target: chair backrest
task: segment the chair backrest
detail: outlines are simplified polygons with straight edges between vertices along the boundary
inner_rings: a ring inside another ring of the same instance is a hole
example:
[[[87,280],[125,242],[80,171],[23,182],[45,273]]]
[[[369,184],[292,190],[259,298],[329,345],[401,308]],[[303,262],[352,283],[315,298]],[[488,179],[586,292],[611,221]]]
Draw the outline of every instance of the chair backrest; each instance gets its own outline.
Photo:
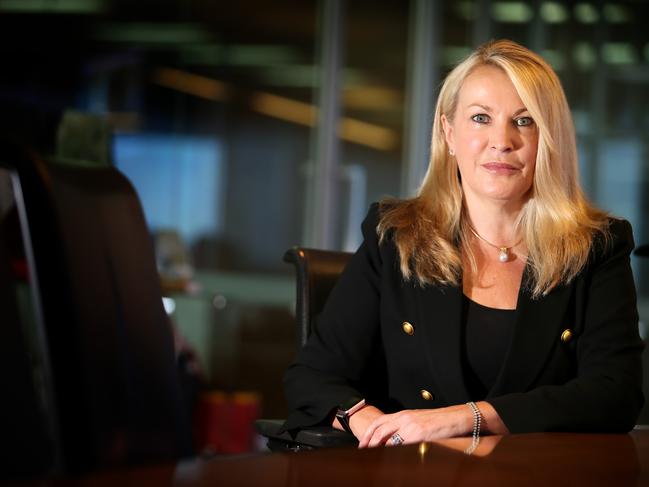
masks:
[[[304,345],[310,333],[313,319],[322,309],[328,297],[330,292],[352,255],[351,253],[313,249],[297,247],[293,247],[286,252],[283,261],[294,264],[296,272],[296,308],[297,342],[298,348]]]
[[[182,405],[175,360],[171,327],[162,305],[160,285],[151,241],[137,195],[128,180],[114,167],[90,167],[48,164],[37,155],[12,145],[0,149],[0,164],[11,171],[29,268],[37,325],[43,332],[51,382],[51,403],[56,425],[55,443],[59,446],[59,470],[73,472],[172,460],[191,454],[191,439],[186,415]]]

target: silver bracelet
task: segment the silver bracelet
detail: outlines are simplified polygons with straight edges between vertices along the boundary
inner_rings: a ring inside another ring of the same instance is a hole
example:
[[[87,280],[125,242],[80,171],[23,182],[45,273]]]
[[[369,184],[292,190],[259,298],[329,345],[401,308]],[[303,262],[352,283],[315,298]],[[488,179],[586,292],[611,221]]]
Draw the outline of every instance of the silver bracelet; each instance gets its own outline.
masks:
[[[481,430],[482,416],[480,411],[475,402],[471,401],[466,403],[470,408],[472,412],[474,421],[473,426],[472,437],[472,441],[471,445],[464,450],[464,454],[470,455],[474,452],[478,445],[480,441],[480,434]]]

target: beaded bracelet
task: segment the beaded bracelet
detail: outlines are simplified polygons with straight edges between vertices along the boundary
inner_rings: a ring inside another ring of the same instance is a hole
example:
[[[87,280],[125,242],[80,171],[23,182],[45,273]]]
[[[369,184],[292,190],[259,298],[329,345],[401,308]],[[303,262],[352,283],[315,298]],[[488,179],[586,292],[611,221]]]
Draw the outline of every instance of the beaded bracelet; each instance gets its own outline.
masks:
[[[478,445],[480,441],[480,436],[482,417],[481,413],[475,402],[471,401],[466,403],[470,408],[472,412],[474,421],[473,426],[472,437],[472,441],[471,445],[464,450],[464,454],[470,455],[474,452]]]

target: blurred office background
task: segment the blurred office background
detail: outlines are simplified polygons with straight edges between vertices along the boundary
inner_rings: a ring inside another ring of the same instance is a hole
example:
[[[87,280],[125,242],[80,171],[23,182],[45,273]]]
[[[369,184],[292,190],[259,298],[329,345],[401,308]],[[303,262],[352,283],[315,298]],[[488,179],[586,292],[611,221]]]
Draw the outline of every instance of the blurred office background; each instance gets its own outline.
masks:
[[[241,0],[234,2],[199,0],[0,0],[1,73],[0,100],[2,130],[18,135],[42,152],[72,158],[80,139],[74,134],[77,124],[90,142],[81,159],[114,164],[132,180],[141,198],[156,247],[168,312],[202,371],[212,402],[226,408],[252,404],[252,416],[281,417],[286,413],[280,378],[295,351],[293,325],[294,285],[292,269],[281,261],[284,251],[295,244],[353,251],[360,242],[359,226],[369,204],[385,196],[411,196],[426,168],[433,108],[440,80],[451,67],[479,44],[491,38],[511,38],[541,53],[554,67],[563,81],[577,128],[583,185],[592,201],[633,224],[637,244],[649,242],[646,213],[649,208],[649,72],[649,3],[643,0],[574,2],[465,0],[461,1],[321,0]],[[641,332],[647,338],[649,319],[649,264],[634,256],[633,264],[640,297]]]

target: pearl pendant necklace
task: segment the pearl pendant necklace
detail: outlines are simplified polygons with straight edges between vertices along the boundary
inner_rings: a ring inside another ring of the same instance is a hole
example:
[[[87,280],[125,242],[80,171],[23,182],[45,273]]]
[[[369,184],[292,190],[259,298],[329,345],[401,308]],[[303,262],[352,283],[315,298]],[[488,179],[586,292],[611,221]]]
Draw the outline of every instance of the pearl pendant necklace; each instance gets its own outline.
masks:
[[[472,233],[479,239],[486,243],[490,246],[499,250],[499,254],[498,259],[500,263],[507,263],[510,259],[510,251],[522,241],[520,240],[513,245],[508,247],[506,246],[502,246],[496,245],[490,242],[484,238],[475,231],[471,225],[468,225]]]
[[[499,258],[498,258],[501,263],[504,263],[508,261],[509,259],[509,255],[508,248],[506,247],[501,247],[500,250],[499,254]]]

